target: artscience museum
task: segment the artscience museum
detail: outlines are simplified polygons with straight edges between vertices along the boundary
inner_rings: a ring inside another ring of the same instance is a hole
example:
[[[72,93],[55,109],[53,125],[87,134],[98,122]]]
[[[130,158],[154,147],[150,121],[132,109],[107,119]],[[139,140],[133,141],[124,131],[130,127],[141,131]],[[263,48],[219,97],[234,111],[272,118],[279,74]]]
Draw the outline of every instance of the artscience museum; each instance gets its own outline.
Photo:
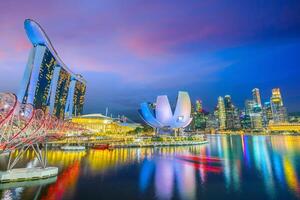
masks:
[[[192,120],[191,115],[191,103],[190,98],[188,93],[183,91],[179,91],[176,105],[174,113],[173,112],[167,96],[166,95],[158,96],[155,103],[153,104],[145,102],[140,105],[139,113],[141,117],[145,122],[156,130],[156,133],[163,134],[173,133],[175,134],[182,132],[182,130],[190,124]]]

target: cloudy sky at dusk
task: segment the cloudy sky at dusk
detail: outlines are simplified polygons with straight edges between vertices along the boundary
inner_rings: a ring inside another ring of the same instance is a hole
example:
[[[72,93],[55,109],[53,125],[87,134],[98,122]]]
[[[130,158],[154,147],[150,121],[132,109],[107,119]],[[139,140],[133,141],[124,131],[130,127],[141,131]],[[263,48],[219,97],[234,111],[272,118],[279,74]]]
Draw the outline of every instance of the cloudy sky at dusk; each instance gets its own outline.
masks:
[[[284,102],[289,111],[300,111],[300,0],[259,0],[237,1],[228,0],[192,1],[164,0],[142,1],[138,0],[124,1],[99,0],[89,1],[70,0],[40,1],[36,0],[18,1],[0,1],[0,91],[10,91],[17,92],[25,67],[31,46],[23,27],[24,19],[31,18],[40,23],[46,32],[63,61],[74,71],[83,75],[88,83],[85,109],[85,113],[98,112],[104,113],[107,106],[115,114],[127,114],[135,118],[139,103],[143,101],[153,101],[159,94],[168,94],[170,99],[175,98],[179,89],[188,91],[193,101],[198,98],[202,99],[205,110],[213,110],[220,95],[230,94],[236,106],[243,107],[244,100],[251,97],[251,89],[258,86],[261,90],[263,100],[268,100],[273,87],[281,87]]]

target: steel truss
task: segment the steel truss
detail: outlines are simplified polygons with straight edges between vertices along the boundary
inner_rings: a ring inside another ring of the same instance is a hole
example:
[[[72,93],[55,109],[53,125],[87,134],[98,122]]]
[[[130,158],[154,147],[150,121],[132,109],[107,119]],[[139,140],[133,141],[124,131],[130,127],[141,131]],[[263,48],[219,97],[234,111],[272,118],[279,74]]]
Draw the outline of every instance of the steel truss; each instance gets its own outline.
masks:
[[[80,131],[84,130],[80,125],[67,121],[60,120],[53,116],[52,116],[40,109],[34,109],[31,104],[23,104],[17,101],[16,95],[9,93],[0,93],[0,154],[5,153],[9,153],[9,158],[7,167],[7,171],[13,169],[26,151],[29,149],[33,150],[40,163],[44,169],[47,165],[47,141],[59,139],[69,132]],[[13,158],[13,154],[17,149],[19,152],[17,156]],[[40,146],[44,146],[44,151],[41,150]]]

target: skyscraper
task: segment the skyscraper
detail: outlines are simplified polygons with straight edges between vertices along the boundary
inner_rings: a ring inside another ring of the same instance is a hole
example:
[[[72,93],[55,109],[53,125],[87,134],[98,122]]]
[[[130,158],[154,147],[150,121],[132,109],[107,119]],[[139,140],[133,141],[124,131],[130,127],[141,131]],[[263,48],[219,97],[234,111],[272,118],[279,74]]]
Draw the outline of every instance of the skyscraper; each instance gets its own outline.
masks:
[[[225,109],[226,117],[226,129],[230,130],[234,130],[242,128],[241,127],[239,116],[239,110],[233,105],[232,100],[230,95],[226,95],[224,98]]]
[[[254,88],[252,91],[253,101],[254,102],[251,115],[250,114],[252,124],[252,128],[255,129],[259,130],[263,128],[263,120],[262,109],[261,98],[260,93],[258,88]]]
[[[246,100],[245,103],[245,113],[246,115],[250,115],[253,111],[253,109],[255,102],[252,100]]]
[[[269,102],[265,102],[263,108],[263,124],[266,128],[267,127],[270,121],[273,120],[272,112],[271,103]]]
[[[202,106],[202,102],[199,98],[195,103],[195,108],[193,109],[194,111],[192,115],[193,115],[193,120],[191,124],[191,127],[195,130],[205,130],[206,126],[207,118],[207,113],[203,112]]]
[[[86,82],[82,76],[73,73],[62,61],[53,47],[48,37],[39,24],[32,20],[26,18],[24,25],[27,35],[33,45],[29,57],[18,95],[18,100],[23,103],[28,103],[33,104],[34,107],[38,109],[42,109],[61,119],[70,118],[74,115],[78,115],[82,114],[86,87]]]
[[[244,112],[243,113],[241,119],[241,124],[242,128],[248,130],[246,129],[251,129],[252,127],[252,125],[250,115],[249,115]]]
[[[241,117],[241,112],[239,108],[235,107],[234,110],[234,129],[236,130],[240,130],[242,128],[241,124],[241,120],[240,115]]]
[[[246,121],[248,119],[248,115],[249,116],[251,123],[251,128],[257,130],[261,130],[262,128],[262,111],[260,106],[253,100],[246,100],[245,103],[245,114],[246,116],[244,117]],[[246,123],[245,121],[244,123]]]
[[[277,104],[279,106],[283,106],[283,103],[281,93],[279,88],[273,88],[272,91],[271,101],[273,104]]]
[[[195,103],[195,108],[193,114],[193,120],[191,124],[194,130],[205,130],[206,126],[207,118],[207,113],[204,112],[202,108],[202,102],[199,98]]]
[[[207,115],[206,130],[209,131],[215,130],[219,128],[218,118],[218,114],[214,113],[211,113]]]
[[[252,90],[252,94],[254,102],[260,107],[262,107],[261,100],[260,92],[258,88],[255,88]]]
[[[261,113],[257,113],[253,112],[254,113],[251,113],[250,117],[251,119],[252,129],[259,130],[261,130],[263,127],[262,121],[262,117]]]
[[[223,97],[219,96],[221,97],[218,97],[218,103],[217,107],[218,113],[219,129],[222,130],[224,130],[226,127],[226,119],[225,108],[224,101]]]
[[[208,117],[207,118],[207,113],[201,112],[199,113],[195,113],[193,116],[193,121],[194,129],[197,130],[205,130]]]
[[[199,98],[197,101],[196,99],[195,106],[195,111],[198,112],[202,112],[202,102]]]
[[[279,88],[276,88],[272,89],[271,103],[272,117],[274,122],[277,123],[288,121],[287,120],[286,108],[284,107],[282,98],[281,93]]]

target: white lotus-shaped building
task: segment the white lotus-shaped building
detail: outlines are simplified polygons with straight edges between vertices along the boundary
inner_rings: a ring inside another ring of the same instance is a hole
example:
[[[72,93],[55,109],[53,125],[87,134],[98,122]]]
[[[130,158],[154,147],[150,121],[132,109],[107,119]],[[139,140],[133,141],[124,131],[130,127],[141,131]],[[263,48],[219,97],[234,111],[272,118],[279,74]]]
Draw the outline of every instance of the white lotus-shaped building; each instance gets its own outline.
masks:
[[[173,113],[167,96],[165,95],[157,97],[155,108],[151,108],[149,103],[144,102],[140,106],[139,112],[143,120],[152,127],[158,129],[170,128],[171,129],[177,129],[184,128],[188,126],[192,120],[191,115],[191,103],[189,95],[187,92],[179,91],[177,101],[176,107],[174,113]]]

